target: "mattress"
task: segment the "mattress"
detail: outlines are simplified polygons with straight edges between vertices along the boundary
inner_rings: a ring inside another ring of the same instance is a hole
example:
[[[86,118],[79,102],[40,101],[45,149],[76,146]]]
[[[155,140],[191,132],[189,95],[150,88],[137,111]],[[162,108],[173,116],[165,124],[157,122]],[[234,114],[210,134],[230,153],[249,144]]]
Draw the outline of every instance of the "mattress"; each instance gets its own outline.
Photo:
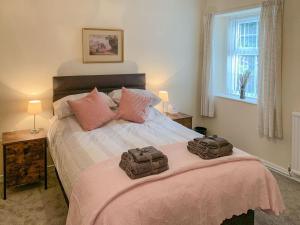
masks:
[[[91,166],[99,162],[107,160],[113,157],[120,156],[125,151],[132,148],[151,146],[157,147],[163,145],[187,141],[200,136],[201,135],[173,121],[154,108],[151,108],[147,120],[142,124],[137,124],[122,120],[115,120],[98,129],[87,132],[83,131],[74,116],[69,117],[59,120],[54,116],[51,120],[48,136],[50,153],[53,159],[56,168],[67,196],[70,197],[71,192],[74,184],[82,171]]]

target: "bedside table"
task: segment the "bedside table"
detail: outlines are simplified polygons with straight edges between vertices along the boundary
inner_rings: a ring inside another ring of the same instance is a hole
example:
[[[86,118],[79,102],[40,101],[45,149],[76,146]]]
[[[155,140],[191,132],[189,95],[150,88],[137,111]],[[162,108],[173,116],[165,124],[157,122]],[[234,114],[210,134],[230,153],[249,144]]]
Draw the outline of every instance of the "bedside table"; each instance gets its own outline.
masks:
[[[3,157],[3,171],[4,177],[3,188],[3,199],[6,200],[6,189],[7,187],[23,185],[38,182],[44,179],[45,190],[47,187],[47,142],[46,133],[42,128],[39,133],[35,134],[31,134],[29,130],[24,130],[12,132],[2,133]]]
[[[166,113],[167,116],[174,121],[181,124],[182,125],[190,129],[192,129],[192,119],[193,117],[189,115],[182,113],[179,112],[174,114],[168,113]]]

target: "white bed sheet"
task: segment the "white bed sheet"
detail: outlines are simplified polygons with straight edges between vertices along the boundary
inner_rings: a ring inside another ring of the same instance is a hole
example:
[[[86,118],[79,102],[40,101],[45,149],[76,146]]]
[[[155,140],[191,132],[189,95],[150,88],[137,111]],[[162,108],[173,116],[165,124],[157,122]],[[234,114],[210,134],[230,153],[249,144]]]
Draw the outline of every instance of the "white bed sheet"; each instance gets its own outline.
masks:
[[[151,107],[148,119],[142,124],[137,124],[121,120],[117,121],[113,121],[101,128],[88,132],[83,131],[77,122],[74,116],[59,120],[55,117],[52,118],[48,134],[50,152],[61,180],[62,184],[67,195],[69,198],[74,183],[78,177],[81,171],[94,164],[108,159],[112,157],[119,156],[123,152],[131,148],[151,146],[157,146],[179,142],[188,141],[201,135],[173,121],[155,109]]]

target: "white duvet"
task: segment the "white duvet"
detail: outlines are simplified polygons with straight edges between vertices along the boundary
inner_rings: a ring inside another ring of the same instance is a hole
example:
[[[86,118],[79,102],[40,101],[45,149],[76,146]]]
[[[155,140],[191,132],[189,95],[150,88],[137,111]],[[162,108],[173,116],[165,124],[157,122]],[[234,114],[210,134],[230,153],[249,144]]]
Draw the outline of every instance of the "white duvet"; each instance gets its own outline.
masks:
[[[180,142],[188,141],[201,135],[173,121],[155,109],[151,107],[148,119],[142,124],[137,124],[121,120],[116,120],[109,123],[103,127],[89,132],[83,131],[77,122],[74,116],[69,117],[59,120],[55,117],[52,118],[50,127],[48,132],[49,146],[50,152],[62,182],[65,192],[69,198],[73,186],[81,171],[94,164],[108,159],[112,157],[117,156],[131,148],[150,146],[157,146]]]

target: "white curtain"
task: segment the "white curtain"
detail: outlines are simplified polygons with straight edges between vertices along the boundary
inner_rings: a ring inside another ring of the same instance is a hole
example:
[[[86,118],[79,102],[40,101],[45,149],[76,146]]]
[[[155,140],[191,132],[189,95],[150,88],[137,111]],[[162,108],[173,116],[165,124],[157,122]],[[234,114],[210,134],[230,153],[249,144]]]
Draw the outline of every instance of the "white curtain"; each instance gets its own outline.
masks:
[[[209,13],[205,16],[204,21],[204,30],[203,51],[203,67],[202,71],[201,90],[201,116],[210,117],[214,117],[214,98],[213,94],[212,77],[212,43],[213,21],[213,13]]]
[[[259,133],[264,136],[271,138],[283,138],[282,123],[282,92],[281,88],[282,82],[282,35],[283,13],[283,0],[267,0],[262,3],[260,30],[260,63],[259,68],[260,74],[258,103],[259,117]]]

